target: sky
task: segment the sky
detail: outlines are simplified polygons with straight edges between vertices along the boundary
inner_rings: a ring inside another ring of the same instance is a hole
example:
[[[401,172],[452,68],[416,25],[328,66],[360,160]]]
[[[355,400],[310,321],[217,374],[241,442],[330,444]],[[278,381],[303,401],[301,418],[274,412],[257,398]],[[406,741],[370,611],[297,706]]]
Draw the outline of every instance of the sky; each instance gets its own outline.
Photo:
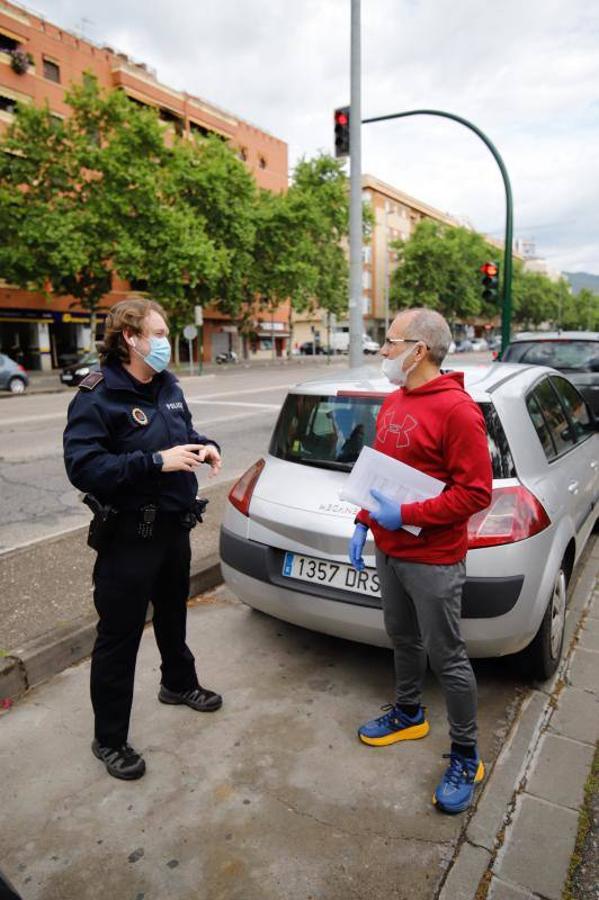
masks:
[[[599,2],[589,0],[362,0],[362,110],[364,118],[420,108],[437,108],[473,121],[495,143],[508,169],[514,197],[514,237],[535,240],[537,254],[558,270],[599,273]],[[288,142],[291,168],[300,157],[333,151],[333,109],[349,103],[350,0],[96,0],[38,0],[28,8],[100,45],[107,44],[154,68],[161,82],[209,100]],[[363,126],[362,170],[449,214],[468,220],[478,230],[501,239],[505,225],[505,196],[499,170],[489,151],[476,136],[458,124],[429,116]]]

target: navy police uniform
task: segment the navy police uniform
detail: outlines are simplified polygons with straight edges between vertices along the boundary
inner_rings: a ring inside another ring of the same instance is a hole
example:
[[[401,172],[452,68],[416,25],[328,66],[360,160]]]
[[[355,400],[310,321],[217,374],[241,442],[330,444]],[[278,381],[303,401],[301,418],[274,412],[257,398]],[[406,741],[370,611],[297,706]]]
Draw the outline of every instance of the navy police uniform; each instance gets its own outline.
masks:
[[[119,747],[126,742],[132,703],[135,663],[149,602],[153,602],[153,626],[161,657],[162,684],[171,691],[182,692],[199,687],[193,656],[186,643],[186,603],[189,593],[190,544],[189,529],[197,491],[197,481],[194,472],[162,472],[156,452],[184,444],[219,444],[194,430],[189,410],[177,379],[168,370],[156,375],[147,385],[136,380],[117,362],[111,362],[83,380],[68,409],[68,421],[64,434],[64,457],[68,478],[75,487],[118,511],[109,541],[99,549],[93,575],[94,599],[99,618],[91,668],[91,694],[95,717],[95,737],[102,746]],[[150,529],[141,527],[142,507],[156,506],[155,520]]]

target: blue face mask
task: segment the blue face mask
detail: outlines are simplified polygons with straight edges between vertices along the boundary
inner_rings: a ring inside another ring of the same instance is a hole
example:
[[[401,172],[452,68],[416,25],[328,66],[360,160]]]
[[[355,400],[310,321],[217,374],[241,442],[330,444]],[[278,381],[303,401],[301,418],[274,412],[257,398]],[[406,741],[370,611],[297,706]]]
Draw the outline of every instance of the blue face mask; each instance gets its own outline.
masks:
[[[160,373],[166,369],[171,359],[171,346],[167,337],[152,337],[149,339],[150,349],[148,354],[144,356],[134,347],[135,351],[155,372]]]

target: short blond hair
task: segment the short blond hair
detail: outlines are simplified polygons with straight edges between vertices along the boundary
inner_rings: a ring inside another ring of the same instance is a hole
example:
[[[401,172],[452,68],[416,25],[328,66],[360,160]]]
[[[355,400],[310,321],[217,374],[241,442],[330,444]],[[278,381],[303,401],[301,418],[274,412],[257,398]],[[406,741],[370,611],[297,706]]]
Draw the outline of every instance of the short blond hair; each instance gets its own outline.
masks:
[[[125,327],[138,336],[142,335],[144,322],[152,310],[159,313],[166,322],[167,315],[163,307],[156,301],[143,297],[131,297],[115,304],[106,317],[104,339],[99,347],[101,363],[105,363],[111,360],[118,360],[122,362],[130,362],[130,352],[129,347],[124,338],[123,333]]]

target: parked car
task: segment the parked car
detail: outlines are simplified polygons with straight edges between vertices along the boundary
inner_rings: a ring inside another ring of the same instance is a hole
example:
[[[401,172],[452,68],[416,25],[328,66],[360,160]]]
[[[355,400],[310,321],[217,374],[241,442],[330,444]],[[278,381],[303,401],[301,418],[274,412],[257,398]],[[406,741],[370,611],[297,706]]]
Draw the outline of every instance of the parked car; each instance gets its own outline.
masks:
[[[9,391],[14,394],[23,394],[29,384],[29,378],[25,369],[21,364],[16,362],[6,355],[0,352],[0,389]]]
[[[488,349],[495,352],[499,351],[501,347],[501,338],[497,337],[492,337],[487,339]]]
[[[557,667],[562,650],[568,581],[599,515],[599,434],[582,396],[568,379],[547,367],[491,364],[464,369],[466,387],[485,415],[494,478],[491,505],[470,519],[468,529],[467,579],[462,604],[463,632],[471,657],[503,656],[523,650],[536,677],[548,677]],[[359,574],[348,564],[347,551],[357,507],[339,499],[339,493],[362,447],[374,443],[377,412],[386,394],[394,388],[373,369],[366,377],[364,368],[340,378],[310,382],[293,388],[283,404],[266,459],[260,459],[232,486],[219,539],[224,580],[246,605],[301,626],[349,639],[388,647],[370,533],[365,549],[366,572]]]
[[[466,352],[471,352],[473,348],[472,343],[469,339],[462,339],[457,342],[455,352],[459,353]]]
[[[451,340],[448,349],[448,354],[453,355],[456,351],[456,344],[454,340]]]
[[[326,354],[326,348],[322,346],[317,342],[308,341],[301,344],[299,348],[300,355],[321,355]]]
[[[471,347],[472,351],[478,352],[488,350],[489,346],[485,338],[473,338],[471,342]]]
[[[599,332],[567,332],[523,332],[516,335],[501,355],[502,362],[550,366],[565,374],[578,388],[589,404],[595,416],[599,418]]]
[[[380,349],[380,344],[376,341],[369,337],[368,335],[364,334],[363,337],[363,352],[368,355],[369,354],[373,355],[379,353]]]
[[[100,361],[97,351],[91,351],[81,356],[76,362],[63,368],[60,377],[60,381],[65,384],[73,386],[77,386],[90,372],[100,370]]]

